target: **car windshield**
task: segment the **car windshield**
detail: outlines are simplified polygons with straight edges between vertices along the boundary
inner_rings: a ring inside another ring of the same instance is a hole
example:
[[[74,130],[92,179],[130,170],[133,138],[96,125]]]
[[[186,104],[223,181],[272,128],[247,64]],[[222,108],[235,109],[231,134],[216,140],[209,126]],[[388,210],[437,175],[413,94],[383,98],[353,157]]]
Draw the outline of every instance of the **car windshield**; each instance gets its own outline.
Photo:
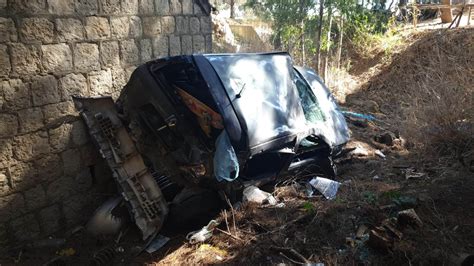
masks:
[[[307,122],[315,124],[319,122],[323,122],[326,120],[325,116],[320,107],[317,99],[310,87],[297,71],[294,71],[294,81],[296,85],[301,101],[301,103],[304,113]]]

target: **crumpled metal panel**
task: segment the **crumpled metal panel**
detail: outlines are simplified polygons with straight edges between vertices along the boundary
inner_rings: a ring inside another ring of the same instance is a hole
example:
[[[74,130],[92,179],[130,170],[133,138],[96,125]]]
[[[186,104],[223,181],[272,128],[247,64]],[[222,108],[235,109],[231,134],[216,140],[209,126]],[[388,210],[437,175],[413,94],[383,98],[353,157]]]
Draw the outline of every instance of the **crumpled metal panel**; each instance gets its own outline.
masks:
[[[292,61],[288,54],[280,53],[278,54],[242,54],[204,55],[209,61],[221,80],[233,106],[240,115],[243,128],[247,130],[248,144],[251,149],[256,146],[280,137],[297,134],[305,131],[306,127],[305,119],[299,96],[294,83]]]
[[[138,152],[133,141],[120,120],[113,101],[111,97],[101,97],[99,98],[74,98],[75,104],[86,124],[93,139],[99,147],[101,155],[105,158],[111,170],[116,181],[120,186],[124,199],[131,205],[131,215],[139,229],[142,230],[143,240],[155,234],[161,228],[168,213],[168,207],[160,189],[149,170],[145,165],[141,155]]]

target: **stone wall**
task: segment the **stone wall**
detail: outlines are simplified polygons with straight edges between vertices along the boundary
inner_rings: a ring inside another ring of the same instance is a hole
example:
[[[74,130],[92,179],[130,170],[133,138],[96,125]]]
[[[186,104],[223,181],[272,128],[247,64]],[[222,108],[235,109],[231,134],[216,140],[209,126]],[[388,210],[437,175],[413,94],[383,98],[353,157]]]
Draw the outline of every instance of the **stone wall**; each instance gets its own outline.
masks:
[[[111,179],[108,170],[92,144],[83,124],[73,106],[71,95],[77,94],[82,96],[117,95],[137,65],[150,59],[163,56],[207,52],[211,52],[211,18],[199,6],[197,0],[0,0],[0,231],[0,247],[6,248],[12,243],[51,235],[62,231],[84,221],[111,191],[108,187]]]

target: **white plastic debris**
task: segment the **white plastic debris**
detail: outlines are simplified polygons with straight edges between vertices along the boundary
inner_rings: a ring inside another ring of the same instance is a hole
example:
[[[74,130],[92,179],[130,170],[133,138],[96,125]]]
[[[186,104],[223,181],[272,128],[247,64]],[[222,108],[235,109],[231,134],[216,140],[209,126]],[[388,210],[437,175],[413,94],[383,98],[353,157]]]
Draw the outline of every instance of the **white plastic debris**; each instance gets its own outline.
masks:
[[[369,155],[368,151],[364,148],[362,146],[358,145],[351,153],[352,155],[359,156],[367,156]]]
[[[216,220],[211,220],[208,225],[203,227],[202,229],[188,233],[187,237],[185,238],[191,243],[189,244],[194,244],[208,240],[212,235],[214,230],[219,224]]]
[[[263,204],[267,203],[271,205],[273,205],[277,204],[277,200],[269,193],[261,190],[257,187],[253,186],[248,186],[250,187],[245,188],[243,192],[243,202],[254,202],[259,204]]]
[[[313,187],[323,194],[323,196],[330,200],[332,200],[336,198],[336,196],[338,189],[341,184],[341,183],[338,182],[333,180],[321,177],[316,177],[309,181],[309,182]]]
[[[376,150],[375,149],[374,154],[384,159],[386,159],[386,158],[385,154],[381,151],[380,150]]]

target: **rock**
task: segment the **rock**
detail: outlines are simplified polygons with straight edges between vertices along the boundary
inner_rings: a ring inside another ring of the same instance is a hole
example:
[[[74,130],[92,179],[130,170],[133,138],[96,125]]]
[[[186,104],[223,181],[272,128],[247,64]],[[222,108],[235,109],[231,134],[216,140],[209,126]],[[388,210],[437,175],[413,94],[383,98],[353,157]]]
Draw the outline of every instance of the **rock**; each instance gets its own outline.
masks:
[[[396,138],[395,134],[394,134],[391,132],[386,132],[380,135],[374,136],[374,140],[380,143],[385,144],[389,146],[390,146],[394,145],[394,141]]]
[[[403,227],[410,226],[417,228],[423,226],[423,223],[419,217],[416,213],[414,209],[409,209],[401,211],[398,214],[398,224]]]

